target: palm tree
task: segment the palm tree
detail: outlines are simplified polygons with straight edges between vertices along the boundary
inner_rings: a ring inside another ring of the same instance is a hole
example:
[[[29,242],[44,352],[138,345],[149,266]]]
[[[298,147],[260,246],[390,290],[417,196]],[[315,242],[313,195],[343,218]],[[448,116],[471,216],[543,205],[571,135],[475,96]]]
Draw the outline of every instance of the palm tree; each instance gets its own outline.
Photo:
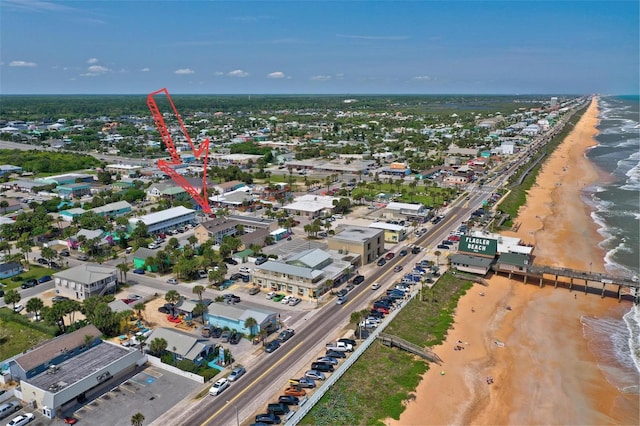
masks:
[[[193,293],[197,295],[200,302],[202,302],[202,294],[204,293],[205,289],[205,287],[201,285],[197,285],[193,287],[192,292]]]
[[[137,315],[141,320],[143,319],[142,312],[145,311],[146,307],[145,303],[144,303],[141,302],[134,305],[134,310],[136,311]]]
[[[149,351],[153,354],[157,356],[161,356],[166,350],[168,344],[166,340],[163,338],[155,338],[150,342]]]
[[[4,200],[0,201],[0,208],[4,209],[3,210],[3,214],[7,213],[6,212],[6,208],[9,207],[9,202],[7,200]]]
[[[26,304],[26,311],[30,313],[34,313],[36,317],[39,317],[40,312],[44,306],[44,302],[40,299],[36,297],[29,299]]]
[[[440,265],[439,258],[442,253],[439,251],[435,251],[434,254],[437,258],[437,263],[438,267]]]
[[[257,320],[255,318],[251,317],[250,317],[245,320],[244,326],[248,329],[250,334],[253,335],[254,333],[254,329],[258,324]]]
[[[169,290],[165,295],[165,300],[169,303],[173,304],[174,305],[180,301],[181,299],[181,295],[175,290]]]
[[[15,312],[15,304],[19,302],[21,300],[21,296],[19,292],[17,290],[13,289],[7,291],[4,296],[4,300],[6,304],[13,304],[13,309]]]
[[[123,260],[123,262],[117,265],[116,267],[120,272],[121,276],[121,280],[122,282],[126,282],[127,277],[127,273],[130,269],[129,265],[125,262]]]
[[[142,413],[138,412],[132,416],[131,419],[131,425],[134,426],[142,426],[143,422],[145,419],[144,415]]]

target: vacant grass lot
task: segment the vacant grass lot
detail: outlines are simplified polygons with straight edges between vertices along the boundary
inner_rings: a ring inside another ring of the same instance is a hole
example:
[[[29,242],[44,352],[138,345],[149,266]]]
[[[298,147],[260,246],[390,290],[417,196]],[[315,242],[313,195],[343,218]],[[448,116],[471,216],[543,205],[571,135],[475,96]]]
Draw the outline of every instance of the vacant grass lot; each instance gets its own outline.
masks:
[[[11,309],[7,308],[0,308],[0,361],[21,353],[41,342],[53,338],[55,335],[56,327],[48,327],[43,324],[33,324],[25,317],[21,315],[13,313]]]
[[[43,276],[47,275],[51,275],[57,271],[52,269],[47,268],[37,265],[30,265],[28,270],[16,276],[16,282],[10,278],[6,278],[1,281],[4,286],[0,286],[5,292],[8,290],[18,288],[28,279],[37,279]]]
[[[412,397],[411,392],[417,387],[422,375],[428,367],[426,362],[402,350],[385,347],[376,341],[320,401],[300,423],[307,425],[374,425],[383,424],[381,420],[388,417],[398,419],[404,408],[404,402]],[[426,289],[421,297],[412,300],[386,329],[385,333],[396,335],[420,346],[432,346],[442,342],[453,321],[453,314],[459,298],[472,286],[471,282],[459,279],[455,275],[445,274],[431,290]]]

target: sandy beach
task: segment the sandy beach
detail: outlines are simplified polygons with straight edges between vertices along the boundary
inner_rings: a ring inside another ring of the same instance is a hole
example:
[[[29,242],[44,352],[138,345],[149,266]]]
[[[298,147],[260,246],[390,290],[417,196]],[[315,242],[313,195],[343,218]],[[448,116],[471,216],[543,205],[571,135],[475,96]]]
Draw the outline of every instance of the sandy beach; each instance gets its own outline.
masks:
[[[610,315],[629,308],[628,303],[560,288],[544,287],[502,277],[492,276],[487,287],[477,285],[459,301],[454,324],[445,343],[433,349],[444,361],[443,366],[431,366],[418,387],[415,400],[409,402],[399,421],[387,420],[387,425],[505,424],[638,424],[640,406],[637,395],[625,395],[607,381],[599,369],[583,335],[580,317]],[[535,263],[604,272],[603,252],[597,245],[602,239],[581,196],[582,189],[594,182],[606,179],[585,157],[585,151],[595,143],[598,108],[595,97],[588,109],[574,129],[545,163],[516,220],[520,226],[517,232],[507,233],[535,245]],[[489,377],[493,378],[493,384],[486,383]],[[465,349],[453,350],[458,344]]]

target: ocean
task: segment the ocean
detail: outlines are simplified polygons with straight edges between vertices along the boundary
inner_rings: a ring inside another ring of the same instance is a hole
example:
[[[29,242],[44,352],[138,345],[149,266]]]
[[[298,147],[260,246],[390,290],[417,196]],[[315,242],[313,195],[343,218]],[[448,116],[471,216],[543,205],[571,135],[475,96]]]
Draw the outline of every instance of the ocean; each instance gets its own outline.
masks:
[[[600,245],[606,253],[604,260],[606,268],[610,273],[640,277],[640,98],[636,96],[623,97],[599,97],[598,145],[588,151],[587,158],[611,177],[605,182],[597,182],[584,192],[584,199],[593,209],[592,218],[598,226],[603,239]],[[640,394],[640,306],[634,306],[624,302],[618,310],[605,317],[598,318],[585,316],[582,320],[584,335],[606,378],[622,392]]]

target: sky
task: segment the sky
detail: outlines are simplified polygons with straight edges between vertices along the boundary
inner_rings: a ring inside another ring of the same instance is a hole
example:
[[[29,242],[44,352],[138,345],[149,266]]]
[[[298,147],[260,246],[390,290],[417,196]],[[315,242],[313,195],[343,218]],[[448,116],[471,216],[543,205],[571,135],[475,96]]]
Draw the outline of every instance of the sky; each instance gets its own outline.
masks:
[[[639,24],[640,8],[638,0],[434,1],[291,1],[178,1],[82,0],[76,1],[0,0],[0,94],[145,94],[165,87],[173,94],[623,94],[639,94]]]

